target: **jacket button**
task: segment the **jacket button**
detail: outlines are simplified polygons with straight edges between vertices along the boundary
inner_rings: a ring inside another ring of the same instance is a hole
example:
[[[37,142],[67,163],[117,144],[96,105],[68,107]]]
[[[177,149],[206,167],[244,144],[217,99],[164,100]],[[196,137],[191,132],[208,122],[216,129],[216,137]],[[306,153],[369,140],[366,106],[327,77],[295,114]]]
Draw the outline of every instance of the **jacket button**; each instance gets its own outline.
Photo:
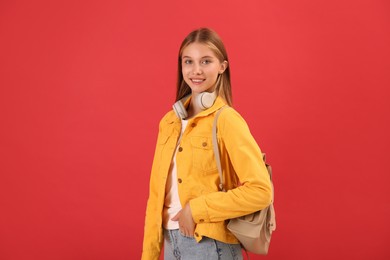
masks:
[[[193,234],[197,237],[199,237],[199,234],[196,232]]]
[[[202,223],[204,222],[204,219],[200,219],[199,222]]]
[[[179,152],[182,152],[183,150],[182,146],[181,148],[180,146],[178,149]]]
[[[182,183],[182,179],[180,177],[178,180],[178,183]]]
[[[205,143],[204,141],[202,144],[203,147],[206,147],[207,145],[206,141]]]
[[[196,123],[193,123],[192,122],[191,127],[195,127],[196,125]]]

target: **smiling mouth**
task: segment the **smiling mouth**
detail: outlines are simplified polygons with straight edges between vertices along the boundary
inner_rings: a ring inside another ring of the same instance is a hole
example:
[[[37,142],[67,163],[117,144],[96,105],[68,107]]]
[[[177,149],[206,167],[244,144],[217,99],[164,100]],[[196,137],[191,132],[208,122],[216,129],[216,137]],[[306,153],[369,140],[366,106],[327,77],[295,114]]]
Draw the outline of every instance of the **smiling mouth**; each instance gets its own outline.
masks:
[[[196,84],[202,83],[202,82],[206,80],[204,79],[191,79],[191,83],[192,82]]]

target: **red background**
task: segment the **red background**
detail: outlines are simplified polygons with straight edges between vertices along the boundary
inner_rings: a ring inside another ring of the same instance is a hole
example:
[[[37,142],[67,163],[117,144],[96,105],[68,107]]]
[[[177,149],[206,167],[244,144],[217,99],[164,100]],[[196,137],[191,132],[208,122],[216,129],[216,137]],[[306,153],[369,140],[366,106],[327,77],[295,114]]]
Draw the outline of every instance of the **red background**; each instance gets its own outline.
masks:
[[[159,120],[174,102],[177,52],[182,39],[193,29],[203,26],[214,28],[223,38],[230,56],[235,107],[243,115],[274,169],[275,201],[278,228],[273,237],[268,259],[390,259],[390,217],[389,168],[390,4],[384,0],[349,1],[345,0],[321,1],[303,0],[193,1],[4,1],[0,1],[0,225],[0,259],[140,259],[149,176]],[[251,259],[262,259],[262,256],[251,255]]]

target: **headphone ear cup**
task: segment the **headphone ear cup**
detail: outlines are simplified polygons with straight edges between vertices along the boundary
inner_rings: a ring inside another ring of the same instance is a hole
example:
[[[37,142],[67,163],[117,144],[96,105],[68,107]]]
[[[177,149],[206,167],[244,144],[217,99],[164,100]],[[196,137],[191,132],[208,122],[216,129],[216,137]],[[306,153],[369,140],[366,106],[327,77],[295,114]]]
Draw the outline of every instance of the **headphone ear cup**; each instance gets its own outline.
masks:
[[[180,99],[179,101],[178,101],[173,105],[173,109],[175,113],[179,118],[183,119],[187,118],[188,114],[187,115],[187,111],[184,106],[182,102],[181,101]]]
[[[199,107],[203,110],[210,108],[214,103],[216,98],[216,96],[215,92],[210,93],[208,92],[204,92],[200,94],[197,97],[196,103],[197,103]]]

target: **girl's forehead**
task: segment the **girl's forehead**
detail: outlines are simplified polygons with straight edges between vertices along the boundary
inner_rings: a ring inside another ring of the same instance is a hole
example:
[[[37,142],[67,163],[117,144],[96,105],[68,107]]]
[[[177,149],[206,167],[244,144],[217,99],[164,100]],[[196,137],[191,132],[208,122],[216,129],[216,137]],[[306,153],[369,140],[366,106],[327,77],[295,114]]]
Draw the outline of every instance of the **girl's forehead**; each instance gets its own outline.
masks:
[[[215,57],[215,55],[212,49],[207,45],[203,43],[202,43],[195,42],[190,44],[184,48],[182,53],[182,57],[186,56],[191,57],[196,57],[201,56],[199,57],[208,56]]]

